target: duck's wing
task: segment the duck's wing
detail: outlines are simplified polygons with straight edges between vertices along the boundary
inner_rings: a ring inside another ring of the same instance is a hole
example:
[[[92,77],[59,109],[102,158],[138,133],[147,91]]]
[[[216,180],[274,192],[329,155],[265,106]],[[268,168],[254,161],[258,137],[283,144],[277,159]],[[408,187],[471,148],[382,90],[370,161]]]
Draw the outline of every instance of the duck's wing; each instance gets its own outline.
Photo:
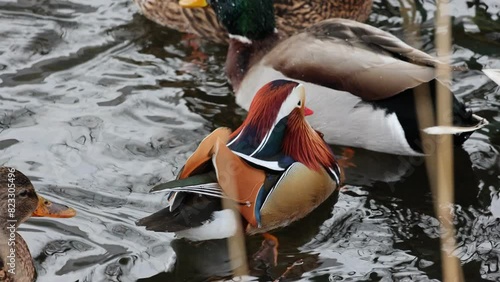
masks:
[[[266,170],[279,171],[284,171],[294,160],[290,157],[283,154],[281,146],[286,126],[286,120],[282,119],[270,129],[268,133],[263,137],[261,141],[256,142],[256,129],[249,126],[245,127],[228,142],[227,145],[233,152],[250,163]]]
[[[217,140],[221,140],[223,142],[227,142],[231,134],[231,130],[228,128],[218,128],[215,130],[201,141],[198,147],[194,153],[189,157],[181,171],[178,176],[178,179],[183,179],[190,176],[194,174],[210,160],[212,154],[212,150]]]
[[[227,147],[225,142],[220,141],[215,145],[212,157],[212,163],[215,168],[218,182],[227,197],[239,204],[240,212],[247,221],[252,225],[256,226],[258,218],[257,212],[255,204],[259,195],[259,192],[263,190],[266,179],[266,174],[264,170],[258,169],[250,165]]]
[[[220,187],[217,183],[217,179],[214,171],[209,171],[209,172],[201,174],[194,175],[187,178],[174,180],[164,183],[157,185],[151,189],[150,193],[167,192],[189,192],[201,194],[208,196],[221,197],[222,193]]]
[[[384,99],[392,96],[436,78],[434,67],[442,63],[439,60],[410,46],[391,34],[374,27],[361,23],[344,19],[329,19],[321,22],[282,42],[263,58],[259,67],[269,67],[289,78],[348,92],[368,101]],[[256,72],[262,73],[262,69],[255,69]]]
[[[267,193],[270,189],[269,181],[275,181],[276,177],[266,177],[266,172],[250,165],[227,147],[226,141],[215,137],[215,141],[206,138],[203,142],[209,142],[212,146],[209,150],[201,153],[192,160],[199,159],[201,163],[208,155],[215,171],[194,175],[159,185],[153,188],[154,192],[162,191],[170,192],[169,206],[164,209],[138,221],[138,225],[145,226],[149,229],[159,231],[178,231],[186,228],[200,225],[203,220],[208,220],[210,216],[199,217],[199,208],[196,208],[197,201],[193,195],[204,195],[198,200],[203,202],[202,209],[205,213],[211,214],[218,201],[208,199],[225,198],[237,204],[243,217],[252,225],[257,226],[257,221],[259,217],[258,211],[255,207],[259,197]],[[182,216],[190,215],[193,211],[192,217],[196,216],[197,220],[190,220],[186,223]]]
[[[136,223],[137,226],[143,226],[148,230],[159,232],[178,232],[184,230],[201,226],[205,222],[211,220],[214,212],[221,209],[220,199],[215,197],[200,195],[192,193],[178,193],[177,199],[182,198],[182,205],[172,210],[168,206],[152,214],[140,219]]]
[[[176,180],[169,182],[160,184],[152,188],[149,192],[169,192],[168,201],[169,210],[173,211],[181,204],[185,197],[185,194],[178,192],[188,192],[189,189],[197,189],[200,194],[204,194],[208,196],[214,196],[221,195],[215,178],[211,177],[210,171],[212,168],[210,162],[213,148],[217,140],[221,140],[227,142],[231,133],[231,130],[227,128],[218,128],[202,140],[196,150],[188,159],[178,175]],[[187,178],[194,175],[199,175],[195,177],[188,179]]]
[[[220,198],[224,196],[218,184],[210,162],[215,144],[221,140],[227,142],[232,131],[227,128],[218,128],[201,141],[195,152],[190,156],[181,170],[176,180],[160,184],[152,188],[150,192],[168,192],[168,206],[159,211],[139,220],[136,224],[139,226],[145,226],[147,230],[160,231],[177,232],[189,228],[198,227],[205,221],[210,220],[213,212],[220,209]]]

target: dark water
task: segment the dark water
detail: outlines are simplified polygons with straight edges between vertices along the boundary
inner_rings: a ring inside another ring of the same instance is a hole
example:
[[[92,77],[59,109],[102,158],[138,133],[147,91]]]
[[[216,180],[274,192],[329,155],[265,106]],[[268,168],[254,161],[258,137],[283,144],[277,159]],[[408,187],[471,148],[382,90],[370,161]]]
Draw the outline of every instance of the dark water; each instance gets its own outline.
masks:
[[[174,239],[174,235],[147,232],[134,226],[135,220],[161,207],[163,199],[142,194],[158,182],[171,179],[205,134],[219,126],[237,127],[246,113],[236,106],[223,73],[225,47],[201,41],[201,50],[209,56],[201,60],[182,34],[159,26],[143,18],[130,0],[60,1],[17,0],[0,2],[0,163],[16,167],[29,176],[41,193],[51,199],[65,202],[78,210],[78,217],[66,220],[32,219],[20,229],[34,256],[41,281],[176,281],[209,280],[227,276],[231,272],[223,240],[196,244]],[[435,281],[441,280],[438,221],[434,215],[431,196],[422,160],[374,153],[356,149],[354,163],[358,166],[347,170],[348,186],[307,218],[275,233],[280,239],[279,266],[266,270],[254,267],[248,279],[264,281],[277,278],[294,262],[303,259],[303,263],[290,270],[288,278],[312,281]],[[481,68],[500,68],[500,4],[497,0],[479,1],[453,0],[452,5],[454,42],[452,62],[465,62],[472,71],[455,76],[453,89],[456,95],[492,124],[473,135],[463,148],[455,151],[456,213],[455,223],[458,233],[458,248],[450,251],[461,259],[467,281],[500,281],[500,89],[480,72]],[[434,54],[433,18],[435,10],[434,1],[417,2],[417,12],[409,20],[422,24],[418,40],[415,32],[404,33],[398,7],[407,1],[380,1],[376,2],[370,22],[401,37],[409,38],[427,52]],[[261,237],[248,237],[248,256],[259,248]]]

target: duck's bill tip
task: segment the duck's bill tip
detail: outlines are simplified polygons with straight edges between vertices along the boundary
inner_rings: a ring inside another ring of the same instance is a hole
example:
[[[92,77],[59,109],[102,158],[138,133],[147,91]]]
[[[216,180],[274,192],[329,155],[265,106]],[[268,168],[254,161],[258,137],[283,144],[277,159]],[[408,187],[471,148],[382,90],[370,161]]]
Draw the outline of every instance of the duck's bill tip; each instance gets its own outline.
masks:
[[[36,209],[32,214],[33,217],[41,217],[64,218],[70,218],[76,216],[76,211],[72,208],[65,205],[60,204],[51,202],[42,197],[43,196],[38,195],[38,205]]]
[[[182,7],[189,8],[200,8],[208,6],[207,0],[180,0],[178,4]]]
[[[304,110],[304,114],[305,116],[309,116],[315,113],[314,112],[314,111],[307,107],[305,107]]]

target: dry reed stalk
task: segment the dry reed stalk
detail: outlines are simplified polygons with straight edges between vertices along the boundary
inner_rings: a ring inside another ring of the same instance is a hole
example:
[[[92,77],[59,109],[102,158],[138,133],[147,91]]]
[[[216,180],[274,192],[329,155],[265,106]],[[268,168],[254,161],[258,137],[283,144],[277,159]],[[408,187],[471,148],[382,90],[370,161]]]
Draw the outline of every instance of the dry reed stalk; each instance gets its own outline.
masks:
[[[437,167],[435,200],[437,200],[436,212],[441,221],[441,252],[443,281],[464,281],[460,261],[457,257],[449,255],[447,251],[455,250],[456,246],[454,222],[454,214],[453,203],[454,199],[453,142],[451,135],[442,135],[437,137],[436,152]],[[446,63],[437,67],[437,76],[447,81],[451,81],[450,57],[451,53],[451,19],[449,13],[449,4],[447,0],[437,0],[436,30],[435,42],[438,55]],[[437,119],[438,125],[445,126],[452,125],[453,120],[452,115],[452,99],[450,90],[446,86],[439,85],[437,91]]]
[[[462,269],[459,259],[447,253],[456,249],[455,231],[453,223],[453,202],[454,198],[453,163],[453,141],[451,135],[431,136],[421,131],[421,136],[424,152],[426,156],[426,166],[434,201],[434,208],[437,216],[441,222],[441,252],[443,281],[464,281]],[[436,26],[435,31],[436,36],[435,42],[438,55],[444,64],[437,67],[437,76],[446,81],[451,81],[451,69],[449,63],[451,52],[451,25],[447,0],[437,0]],[[432,111],[430,91],[427,85],[423,85],[415,89],[415,99],[417,107],[417,113],[420,129],[434,125],[434,115]],[[443,126],[452,125],[452,102],[450,90],[445,86],[439,85],[437,89],[437,124]],[[416,36],[411,36],[410,44],[416,47],[419,29],[415,21],[416,7],[413,0],[399,0],[405,29]],[[409,3],[410,9],[403,8],[405,3]]]
[[[222,199],[222,205],[223,209],[232,209],[236,216],[237,222],[237,230],[236,234],[228,239],[228,249],[229,257],[233,271],[233,277],[237,277],[247,275],[249,271],[248,270],[245,241],[245,236],[239,215],[240,214],[238,209],[233,201],[228,199]]]

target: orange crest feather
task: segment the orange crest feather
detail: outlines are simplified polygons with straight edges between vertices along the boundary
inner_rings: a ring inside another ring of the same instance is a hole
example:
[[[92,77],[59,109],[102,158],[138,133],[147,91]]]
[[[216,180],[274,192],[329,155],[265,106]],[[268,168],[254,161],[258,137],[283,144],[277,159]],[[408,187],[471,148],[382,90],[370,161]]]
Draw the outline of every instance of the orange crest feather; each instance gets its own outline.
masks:
[[[293,158],[294,160],[302,163],[311,169],[318,170],[323,166],[326,167],[333,167],[336,162],[332,153],[322,138],[305,120],[303,116],[298,110],[294,110],[289,116],[286,134],[283,143],[283,152]]]
[[[266,84],[261,88],[259,90],[254,97],[250,106],[247,117],[241,126],[232,133],[231,138],[237,136],[244,127],[249,126],[255,128],[258,140],[261,141],[266,134],[272,127],[275,120],[278,115],[281,106],[298,83],[292,81],[282,80],[276,80]]]

